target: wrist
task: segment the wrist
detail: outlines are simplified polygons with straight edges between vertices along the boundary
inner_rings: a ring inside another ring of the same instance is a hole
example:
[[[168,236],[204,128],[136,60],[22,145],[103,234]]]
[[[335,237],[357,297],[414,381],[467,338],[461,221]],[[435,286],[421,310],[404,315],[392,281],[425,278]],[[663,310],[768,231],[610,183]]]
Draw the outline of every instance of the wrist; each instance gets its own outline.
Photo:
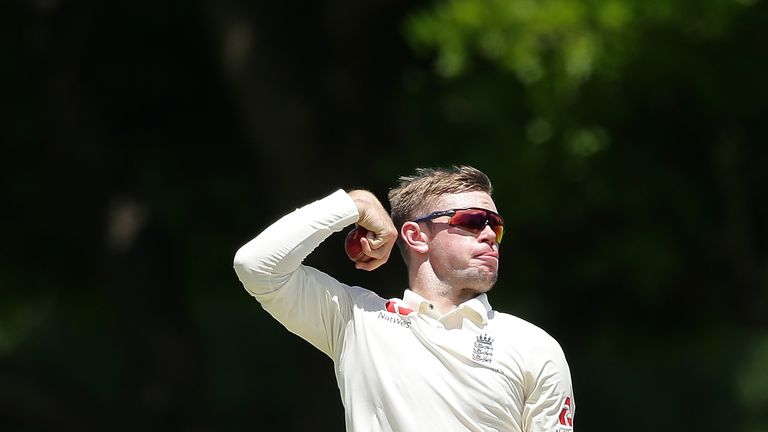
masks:
[[[371,206],[380,206],[379,202],[375,195],[369,191],[360,189],[355,189],[347,192],[357,208],[359,220],[363,218],[365,214],[367,209],[371,208]]]

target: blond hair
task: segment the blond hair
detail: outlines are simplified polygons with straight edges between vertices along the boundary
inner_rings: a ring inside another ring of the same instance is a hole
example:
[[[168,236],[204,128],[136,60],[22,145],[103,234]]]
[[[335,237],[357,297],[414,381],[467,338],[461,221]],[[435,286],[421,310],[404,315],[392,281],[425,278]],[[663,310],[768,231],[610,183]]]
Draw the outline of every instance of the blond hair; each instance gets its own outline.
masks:
[[[436,200],[443,195],[474,191],[481,191],[492,195],[492,185],[486,174],[473,167],[464,165],[459,166],[455,165],[447,168],[417,168],[413,175],[400,177],[396,186],[389,191],[388,195],[393,223],[399,230],[405,222],[424,215],[430,211]]]

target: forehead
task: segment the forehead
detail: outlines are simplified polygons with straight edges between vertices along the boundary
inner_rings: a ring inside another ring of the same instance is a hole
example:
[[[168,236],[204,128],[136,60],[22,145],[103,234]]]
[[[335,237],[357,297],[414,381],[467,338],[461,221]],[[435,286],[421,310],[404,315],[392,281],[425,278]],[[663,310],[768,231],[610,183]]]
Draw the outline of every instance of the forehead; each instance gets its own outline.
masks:
[[[494,202],[490,196],[486,192],[478,191],[471,191],[469,192],[465,192],[440,196],[435,202],[434,207],[429,211],[435,211],[469,207],[478,207],[487,209],[498,212]]]

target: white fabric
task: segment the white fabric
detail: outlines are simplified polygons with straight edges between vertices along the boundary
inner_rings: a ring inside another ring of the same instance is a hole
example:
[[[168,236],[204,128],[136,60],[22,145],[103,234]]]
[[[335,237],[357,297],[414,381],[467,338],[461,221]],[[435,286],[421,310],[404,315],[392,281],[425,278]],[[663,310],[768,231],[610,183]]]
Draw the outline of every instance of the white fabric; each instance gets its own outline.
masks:
[[[485,294],[470,300],[442,316],[416,293],[406,289],[403,299],[387,300],[364,288],[347,285],[316,269],[301,264],[304,258],[330,235],[357,221],[358,215],[355,204],[343,190],[286,215],[240,249],[234,258],[235,271],[245,287],[265,309],[288,329],[306,340],[332,358],[345,411],[347,431],[512,431],[535,432],[569,431],[574,409],[570,374],[566,360],[558,343],[541,329],[516,317],[492,310]]]

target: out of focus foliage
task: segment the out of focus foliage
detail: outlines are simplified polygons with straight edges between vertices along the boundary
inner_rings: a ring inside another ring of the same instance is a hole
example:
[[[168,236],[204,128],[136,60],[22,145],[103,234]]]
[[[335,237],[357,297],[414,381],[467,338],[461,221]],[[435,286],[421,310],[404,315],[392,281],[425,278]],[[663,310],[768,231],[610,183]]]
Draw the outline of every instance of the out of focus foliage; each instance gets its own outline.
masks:
[[[502,251],[501,279],[491,296],[493,306],[534,322],[559,339],[568,357],[575,385],[577,431],[686,430],[768,432],[768,151],[763,111],[768,99],[767,75],[768,4],[760,1],[518,0],[457,0],[422,2],[324,2],[289,3],[200,0],[195,2],[6,1],[0,6],[1,60],[0,163],[4,199],[0,206],[0,420],[1,430],[341,430],[344,420],[330,361],[275,323],[241,287],[230,266],[235,250],[278,216],[338,188],[367,187],[383,198],[397,177],[420,166],[468,163],[483,169],[494,180],[496,203],[510,226]],[[307,260],[343,281],[372,288],[388,298],[405,288],[405,270],[397,259],[372,275],[354,271],[343,255],[340,236],[333,236]]]
[[[759,77],[768,71],[761,41],[765,36],[766,6],[757,2],[526,1],[451,0],[432,3],[409,15],[404,24],[407,40],[425,64],[407,69],[405,84],[411,138],[422,150],[420,157],[450,160],[458,154],[484,165],[493,165],[498,199],[518,236],[505,244],[504,280],[507,291],[494,293],[513,309],[524,309],[538,321],[557,321],[555,334],[569,333],[566,351],[570,353],[582,404],[577,422],[588,431],[614,428],[683,430],[693,425],[685,412],[720,412],[697,429],[765,431],[768,405],[765,389],[768,372],[748,366],[763,362],[768,318],[768,225],[765,129],[760,113],[768,95]]]
[[[634,55],[648,29],[671,30],[688,40],[702,42],[716,40],[726,34],[736,18],[755,1],[718,0],[705,3],[620,0],[606,0],[575,2],[559,0],[536,1],[528,0],[489,1],[467,0],[440,1],[425,10],[411,14],[407,20],[406,33],[413,46],[423,51],[435,49],[438,53],[436,63],[440,75],[453,77],[465,73],[479,59],[487,60],[512,73],[527,86],[543,81],[557,81],[556,86],[562,90],[576,87],[594,75],[600,77],[615,77],[616,72]]]

